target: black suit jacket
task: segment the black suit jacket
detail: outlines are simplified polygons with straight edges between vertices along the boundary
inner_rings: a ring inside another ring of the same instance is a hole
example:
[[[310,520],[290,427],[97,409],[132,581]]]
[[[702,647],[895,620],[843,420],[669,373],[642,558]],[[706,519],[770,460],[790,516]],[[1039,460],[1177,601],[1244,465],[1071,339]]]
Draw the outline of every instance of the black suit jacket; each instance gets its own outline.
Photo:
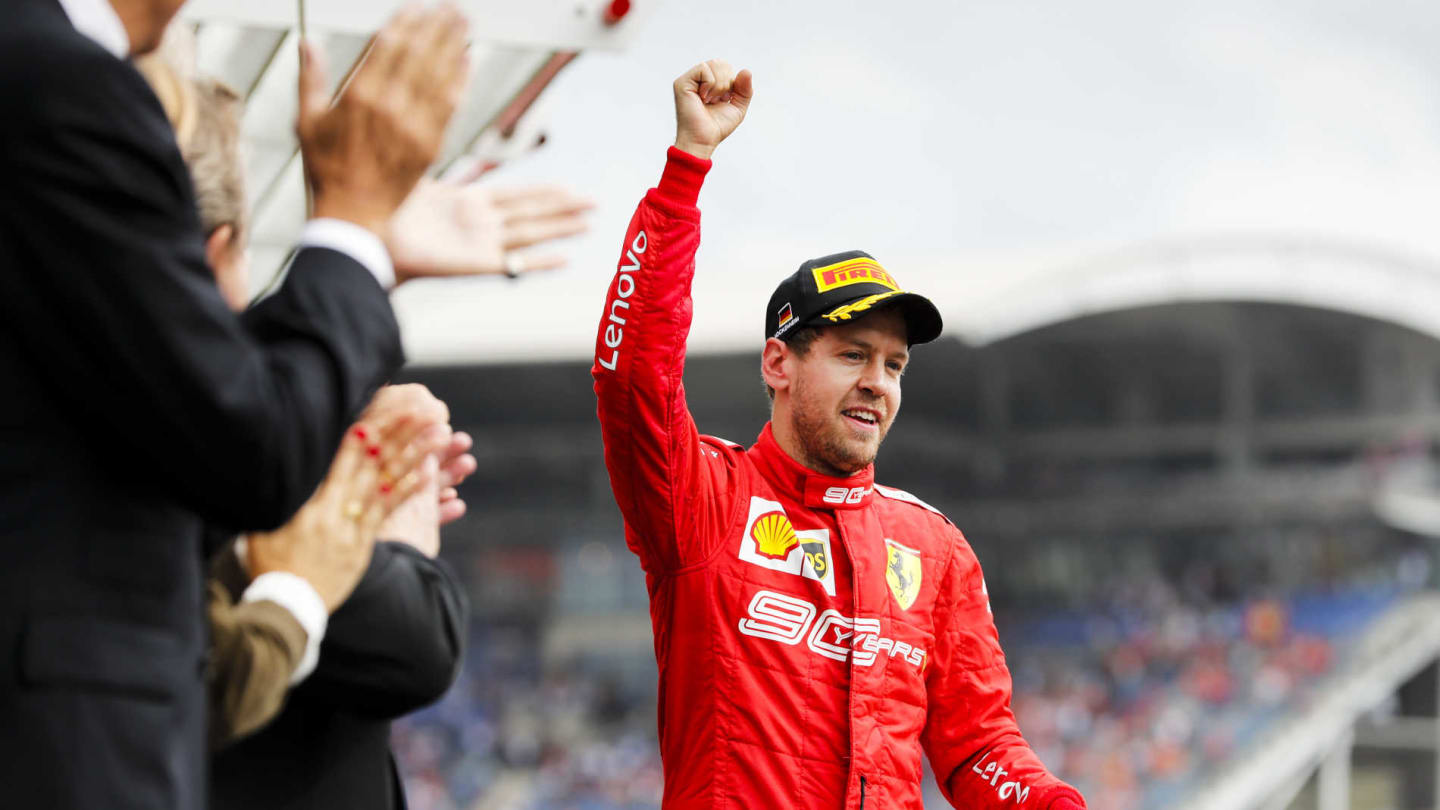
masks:
[[[402,360],[396,325],[384,292],[364,268],[343,253],[302,249],[282,289],[241,320],[226,309],[203,259],[202,236],[189,179],[161,107],[135,70],[74,30],[55,0],[7,0],[0,32],[0,517],[0,779],[7,808],[201,808],[205,802],[204,580],[201,547],[201,522],[256,528],[278,525],[311,494],[354,413]]]
[[[292,692],[278,717],[260,732],[218,752],[212,762],[212,807],[216,810],[329,810],[390,810],[406,806],[389,744],[390,721],[440,698],[456,678],[462,658],[468,605],[461,586],[443,561],[429,559],[406,544],[377,543],[371,563],[352,595],[330,618],[316,670]]]

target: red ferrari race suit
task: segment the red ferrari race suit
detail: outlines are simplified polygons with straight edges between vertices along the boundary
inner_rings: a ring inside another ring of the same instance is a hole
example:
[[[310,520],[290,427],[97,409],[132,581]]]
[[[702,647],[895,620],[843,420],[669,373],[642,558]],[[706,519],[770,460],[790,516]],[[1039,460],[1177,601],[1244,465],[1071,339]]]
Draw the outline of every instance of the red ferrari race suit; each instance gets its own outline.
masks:
[[[963,536],[943,515],[908,493],[873,484],[872,467],[846,479],[823,476],[799,465],[777,445],[767,425],[750,449],[699,434],[686,405],[682,380],[700,216],[695,204],[710,163],[672,148],[664,175],[633,216],[600,324],[593,375],[609,475],[626,524],[626,538],[646,572],[659,680],[659,733],[665,780],[663,806],[666,810],[793,808],[797,810],[922,810],[922,746],[950,803],[964,809],[1084,805],[1078,791],[1049,774],[1019,733],[1010,708],[1011,682],[990,612],[981,567]]]

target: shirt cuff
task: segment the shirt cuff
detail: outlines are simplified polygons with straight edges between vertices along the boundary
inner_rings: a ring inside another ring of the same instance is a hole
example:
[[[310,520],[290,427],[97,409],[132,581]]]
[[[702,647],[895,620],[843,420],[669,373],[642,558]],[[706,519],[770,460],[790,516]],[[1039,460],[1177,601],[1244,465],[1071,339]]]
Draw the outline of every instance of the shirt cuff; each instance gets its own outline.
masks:
[[[299,241],[299,246],[327,248],[346,254],[366,268],[387,292],[395,286],[396,278],[392,260],[384,242],[373,232],[352,222],[331,218],[318,218],[307,221]]]
[[[328,623],[328,612],[320,595],[307,580],[291,572],[273,571],[262,574],[254,579],[241,596],[241,602],[246,603],[264,600],[272,601],[289,611],[305,631],[307,637],[305,650],[290,679],[290,685],[295,685],[312,673],[318,663],[319,649]]]
[[[668,151],[667,163],[657,189],[661,195],[672,201],[693,207],[698,200],[698,196],[706,175],[713,164],[711,160],[697,157],[672,145]]]

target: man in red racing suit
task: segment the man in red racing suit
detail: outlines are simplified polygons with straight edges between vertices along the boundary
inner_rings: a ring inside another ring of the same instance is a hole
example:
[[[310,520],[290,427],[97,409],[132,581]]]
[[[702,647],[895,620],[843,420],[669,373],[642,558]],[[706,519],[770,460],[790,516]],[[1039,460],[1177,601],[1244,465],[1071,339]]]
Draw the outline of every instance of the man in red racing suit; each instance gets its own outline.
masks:
[[[761,371],[774,395],[772,420],[749,449],[697,433],[681,381],[692,308],[691,282],[699,239],[698,197],[711,152],[741,122],[753,91],[748,71],[737,74],[723,61],[701,63],[675,82],[678,134],[659,185],[647,193],[630,225],[603,313],[593,371],[611,485],[626,522],[627,544],[641,559],[648,585],[659,677],[659,734],[665,775],[664,809],[922,810],[922,747],[954,807],[1071,809],[1084,806],[1080,793],[1050,774],[1022,738],[1010,709],[1011,683],[988,604],[982,569],[962,534],[941,514],[911,494],[874,484],[871,460],[899,405],[899,378],[911,344],[939,334],[939,316],[925,299],[902,291],[868,254],[843,254],[808,263],[775,294],[793,298],[768,315]],[[811,299],[848,292],[841,288],[860,276],[875,292],[819,317],[822,325],[792,329]],[[808,271],[819,286],[785,288]],[[919,315],[888,305],[904,297]]]

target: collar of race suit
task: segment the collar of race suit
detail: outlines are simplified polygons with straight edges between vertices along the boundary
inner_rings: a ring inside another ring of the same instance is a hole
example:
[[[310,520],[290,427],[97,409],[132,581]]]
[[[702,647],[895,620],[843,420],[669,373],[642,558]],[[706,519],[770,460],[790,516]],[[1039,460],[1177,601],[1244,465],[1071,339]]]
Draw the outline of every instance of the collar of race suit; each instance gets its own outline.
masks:
[[[789,456],[776,442],[768,422],[751,449],[770,483],[788,497],[803,502],[806,507],[818,509],[856,509],[866,507],[874,496],[874,471],[873,464],[850,476],[840,477],[825,475],[806,468]]]

